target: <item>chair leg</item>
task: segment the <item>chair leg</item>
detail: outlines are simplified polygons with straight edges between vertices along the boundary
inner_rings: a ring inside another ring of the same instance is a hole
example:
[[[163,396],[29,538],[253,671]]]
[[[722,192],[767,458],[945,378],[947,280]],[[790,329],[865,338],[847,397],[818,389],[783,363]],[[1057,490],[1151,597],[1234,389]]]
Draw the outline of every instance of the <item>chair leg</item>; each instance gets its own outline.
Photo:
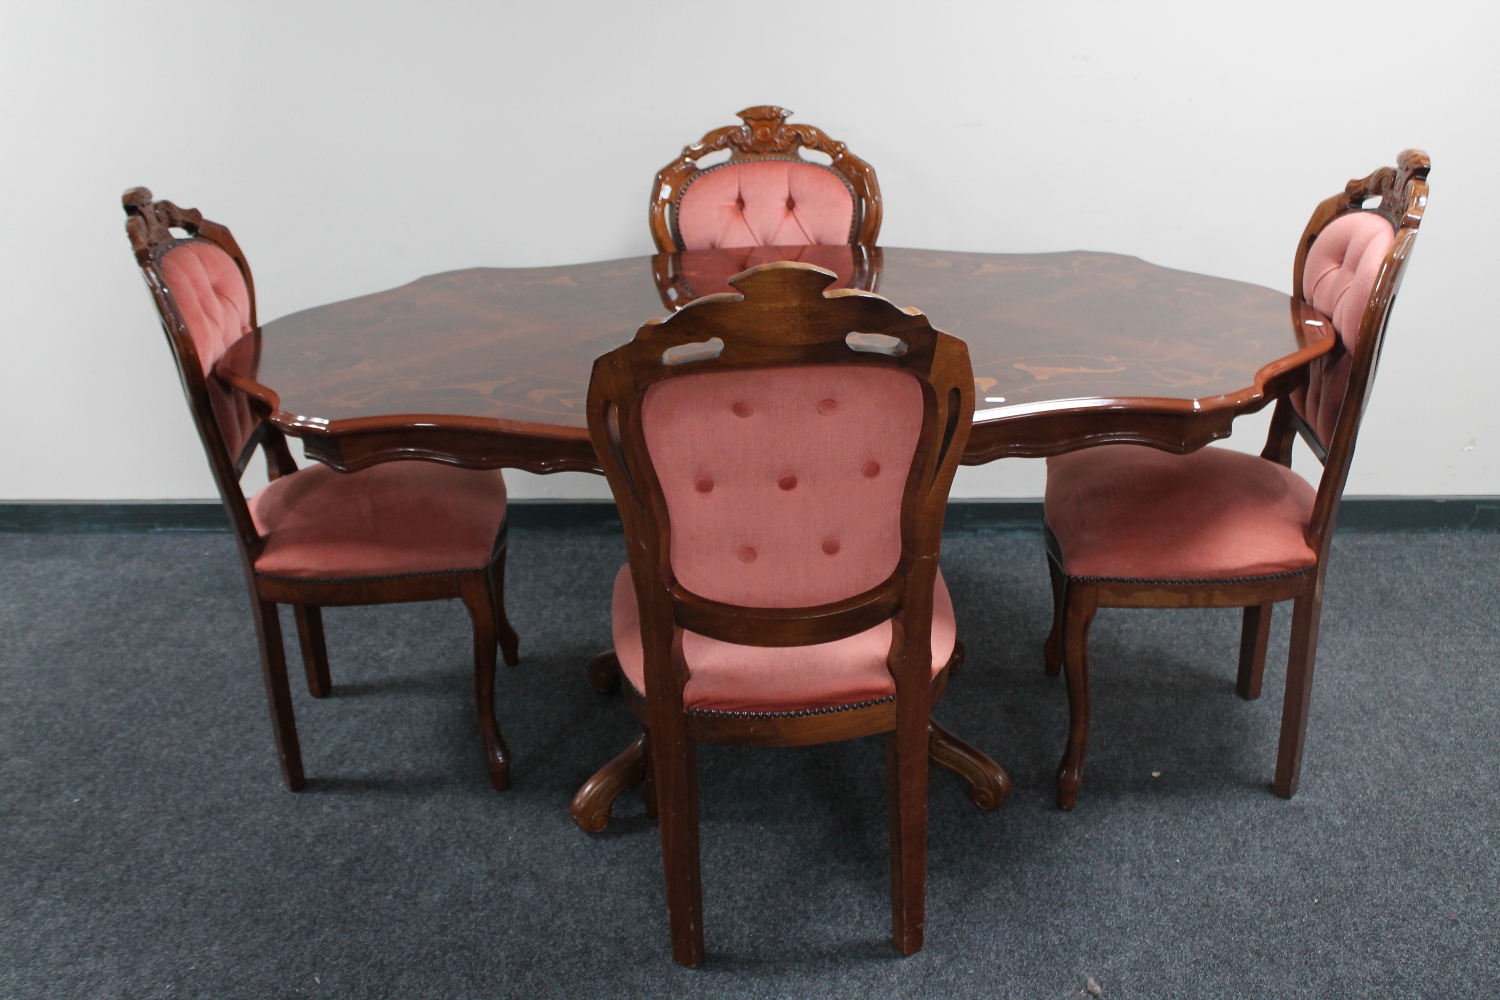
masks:
[[[925,932],[925,897],[927,812],[928,745],[912,746],[901,730],[899,717],[897,730],[886,734],[887,786],[891,849],[892,944],[903,955],[913,954],[923,947]],[[922,743],[930,745],[930,737],[918,732],[917,737]]]
[[[574,796],[570,806],[570,814],[579,827],[589,833],[598,833],[605,829],[610,821],[613,802],[621,792],[640,783],[646,778],[649,761],[645,735],[631,743],[625,750],[589,779]]]
[[[695,968],[702,963],[704,956],[701,877],[699,847],[699,809],[695,745],[682,734],[680,722],[673,733],[670,727],[653,727],[651,753],[660,817],[659,827],[664,864],[668,912],[674,960],[682,965]]]
[[[503,546],[496,554],[489,567],[489,581],[492,598],[493,612],[500,650],[507,666],[516,666],[519,661],[519,639],[508,619],[504,604],[504,578],[507,549]]]
[[[659,818],[654,767],[652,763],[650,729],[645,729],[642,736],[644,755],[644,772],[641,791],[643,801],[648,818],[655,820]]]
[[[256,605],[255,623],[275,742],[283,778],[289,790],[299,791],[306,787],[285,659],[285,653],[277,605],[254,597]]]
[[[496,791],[503,791],[509,787],[509,753],[497,724],[494,703],[495,672],[497,656],[495,606],[488,578],[471,574],[461,582],[461,597],[471,617],[474,639],[475,691],[479,727],[491,784]]]
[[[331,690],[331,680],[320,606],[294,605],[294,612],[309,692],[314,698],[326,697]]]
[[[1246,700],[1257,700],[1261,693],[1263,673],[1274,604],[1247,607],[1244,609],[1241,647],[1237,683],[1237,695]]]
[[[1319,629],[1321,597],[1320,585],[1313,592],[1296,600],[1294,605],[1285,693],[1277,765],[1273,788],[1278,797],[1291,798],[1297,791],[1304,747]]]
[[[1090,722],[1090,700],[1087,647],[1089,628],[1097,609],[1097,590],[1090,585],[1070,584],[1066,590],[1063,647],[1070,715],[1070,730],[1066,749],[1057,773],[1057,801],[1061,809],[1070,810],[1075,806],[1085,760]]]
[[[1054,619],[1051,631],[1044,647],[1044,664],[1047,675],[1056,677],[1060,672],[1063,660],[1064,623],[1063,618],[1066,588],[1066,578],[1058,564],[1049,554],[1047,559],[1054,600]]]
[[[985,811],[995,810],[1010,795],[1011,785],[1009,777],[998,765],[984,754],[946,730],[934,721],[929,721],[929,758],[931,763],[963,778],[970,785],[970,796],[975,805]]]
[[[615,651],[611,649],[597,655],[590,663],[588,669],[589,683],[601,694],[617,693],[620,689],[622,673]]]

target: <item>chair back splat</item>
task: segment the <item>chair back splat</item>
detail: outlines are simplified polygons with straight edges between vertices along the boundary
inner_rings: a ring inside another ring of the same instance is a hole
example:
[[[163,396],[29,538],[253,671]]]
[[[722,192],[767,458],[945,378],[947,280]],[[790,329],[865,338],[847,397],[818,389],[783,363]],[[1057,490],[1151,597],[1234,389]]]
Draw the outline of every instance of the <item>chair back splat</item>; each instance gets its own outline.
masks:
[[[785,123],[791,112],[775,106],[756,106],[737,113],[744,124],[715,129],[688,147],[656,175],[650,202],[650,228],[659,252],[729,247],[834,244],[875,245],[883,216],[880,190],[873,168],[814,126]],[[702,169],[697,165],[700,159],[728,149],[729,160]],[[830,157],[826,165],[804,158],[799,151],[805,148]]]
[[[795,646],[844,638],[890,617],[932,587],[948,491],[972,421],[973,383],[963,342],[934,331],[921,313],[902,311],[877,295],[850,290],[823,291],[837,276],[816,266],[780,261],[731,278],[740,293],[705,296],[665,321],[643,326],[633,342],[596,361],[587,412],[595,445],[620,505],[637,590],[662,612],[652,617],[642,602],[642,628],[669,651],[671,624],[726,641],[762,646]],[[681,686],[665,675],[658,691]]]
[[[1309,369],[1309,383],[1282,402],[1292,410],[1285,418],[1325,466],[1309,531],[1309,541],[1325,556],[1352,461],[1357,438],[1383,348],[1387,326],[1427,204],[1430,160],[1421,150],[1405,150],[1398,156],[1396,168],[1383,167],[1366,177],[1349,181],[1344,192],[1322,202],[1312,215],[1300,241],[1294,263],[1294,293],[1328,316],[1340,341],[1333,352],[1317,360]],[[1290,432],[1282,431],[1289,462]]]
[[[127,235],[144,278],[156,304],[197,430],[208,456],[210,468],[240,545],[253,560],[262,546],[239,481],[257,447],[263,447],[271,480],[298,470],[281,432],[266,421],[265,406],[217,378],[213,367],[234,342],[257,331],[254,281],[247,261],[228,228],[205,219],[197,209],[182,209],[169,201],[153,202],[150,190],[139,186],[122,195]]]
[[[694,743],[792,746],[887,733],[893,851],[893,941],[904,954],[921,947],[925,883],[927,758],[968,778],[976,804],[993,809],[1009,789],[998,766],[931,723],[930,711],[961,655],[938,559],[946,497],[969,433],[975,398],[966,345],[871,292],[828,288],[837,275],[810,264],[782,261],[759,266],[729,279],[736,292],[707,295],[640,329],[632,342],[595,361],[588,401],[589,432],[620,509],[630,557],[615,592],[615,656],[647,735],[579,791],[573,813],[585,830],[603,829],[613,794],[644,777],[649,807],[659,809],[674,957],[695,966],[703,955]]]

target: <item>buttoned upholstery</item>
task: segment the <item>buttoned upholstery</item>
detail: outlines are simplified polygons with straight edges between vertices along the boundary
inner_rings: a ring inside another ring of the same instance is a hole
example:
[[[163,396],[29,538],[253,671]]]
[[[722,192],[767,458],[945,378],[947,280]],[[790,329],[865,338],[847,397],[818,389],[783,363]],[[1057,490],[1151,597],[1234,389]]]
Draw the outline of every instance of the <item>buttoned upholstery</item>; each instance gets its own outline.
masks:
[[[167,250],[160,262],[161,275],[186,325],[205,376],[209,398],[230,457],[236,458],[258,422],[243,394],[230,389],[211,375],[213,366],[233,342],[250,331],[250,307],[248,289],[237,264],[223,249],[204,241],[189,241]]]
[[[1139,446],[1119,445],[1088,449],[1049,458],[1045,515],[1063,551],[1065,572],[1071,577],[1127,579],[1217,580],[1271,575],[1311,567],[1316,557],[1305,540],[1316,495],[1312,486],[1284,466],[1258,457],[1211,447],[1183,457]],[[1294,391],[1291,402],[1325,444],[1330,443],[1347,385],[1360,322],[1383,263],[1394,242],[1394,229],[1385,217],[1372,212],[1352,212],[1327,225],[1310,248],[1304,266],[1304,298],[1329,317],[1345,348],[1335,359],[1321,358],[1310,369],[1308,386]]]
[[[690,710],[755,713],[795,712],[860,705],[895,697],[896,689],[886,663],[892,636],[891,622],[884,623],[847,639],[811,646],[775,648],[746,646],[719,641],[685,631],[682,646],[690,674],[683,692],[684,706]],[[624,675],[640,694],[646,694],[643,651],[636,594],[627,563],[616,576],[612,601],[613,644]],[[940,570],[935,581],[932,629],[932,671],[935,676],[950,660],[956,644],[956,629],[951,598]]]
[[[162,275],[175,300],[190,333],[204,373],[208,374],[228,347],[250,330],[248,290],[238,266],[225,251],[207,241],[190,241],[172,248],[163,255],[160,266]]]
[[[1062,550],[1064,571],[1069,577],[1138,580],[1226,580],[1265,576],[1310,568],[1316,559],[1305,538],[1316,496],[1314,488],[1290,469],[1260,457],[1211,446],[1181,457],[1143,446],[1111,445],[1049,457],[1044,516]]]
[[[254,564],[256,572],[276,576],[312,579],[336,579],[482,570],[489,562],[506,509],[506,491],[501,472],[466,470],[424,462],[392,462],[344,475],[318,463],[273,481],[249,500],[251,516],[266,545]]]
[[[1309,367],[1309,385],[1294,391],[1291,398],[1294,407],[1325,445],[1329,445],[1347,387],[1359,326],[1382,265],[1396,238],[1390,221],[1376,212],[1356,211],[1340,217],[1324,228],[1307,252],[1303,275],[1303,298],[1330,318],[1346,349],[1335,358],[1321,357]]]
[[[642,431],[669,512],[671,567],[681,587],[716,602],[753,607],[806,607],[843,600],[878,586],[894,572],[901,552],[900,507],[924,417],[920,383],[905,371],[875,366],[826,365],[685,375],[652,385],[642,404]],[[690,706],[736,711],[782,711],[850,704],[895,693],[885,664],[891,625],[885,623],[865,633],[838,642],[792,649],[753,649],[693,636],[687,647],[692,676],[686,694]],[[615,582],[615,642],[622,667],[641,691],[644,685],[635,596],[627,570]],[[933,634],[934,669],[940,669],[954,650],[951,604],[939,583]]]
[[[848,244],[852,241],[855,218],[853,195],[846,180],[830,168],[804,161],[764,159],[729,163],[707,169],[693,177],[681,193],[676,210],[676,224],[684,249],[816,244]]]
[[[642,405],[642,430],[670,515],[672,568],[680,585],[710,600],[753,607],[805,607],[849,598],[880,584],[895,570],[900,553],[900,504],[922,424],[922,396],[918,380],[901,370],[872,366],[826,365],[680,376],[651,386]]]

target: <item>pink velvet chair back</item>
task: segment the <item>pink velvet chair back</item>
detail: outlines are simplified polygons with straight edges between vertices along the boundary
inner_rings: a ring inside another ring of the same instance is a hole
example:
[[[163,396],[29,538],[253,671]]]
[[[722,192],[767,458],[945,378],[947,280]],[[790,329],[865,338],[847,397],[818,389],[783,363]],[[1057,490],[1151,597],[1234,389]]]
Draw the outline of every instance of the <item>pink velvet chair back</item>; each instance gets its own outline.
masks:
[[[788,110],[762,105],[738,112],[744,124],[712,130],[656,175],[649,221],[659,251],[772,246],[876,244],[883,209],[874,169],[814,126],[787,123]],[[728,161],[700,169],[699,160],[728,149]],[[804,148],[826,155],[831,161],[825,165],[800,155]]]
[[[1303,299],[1329,317],[1345,348],[1338,356],[1320,358],[1310,369],[1308,386],[1293,393],[1292,405],[1325,445],[1330,443],[1348,384],[1361,323],[1381,271],[1397,238],[1392,220],[1378,212],[1360,210],[1339,217],[1322,230],[1308,252],[1302,275]]]
[[[670,517],[670,560],[676,580],[690,591],[721,603],[757,607],[806,607],[847,599],[877,586],[895,571],[901,554],[901,507],[924,416],[921,383],[907,371],[880,367],[827,365],[688,375],[650,386],[641,409],[645,441]]]
[[[236,460],[260,421],[251,411],[246,395],[227,386],[213,375],[213,367],[231,345],[252,330],[249,291],[238,265],[223,249],[205,240],[190,240],[171,247],[160,255],[160,271],[167,293],[174,302],[193,344],[217,426],[229,456]]]
[[[1366,177],[1350,181],[1343,192],[1320,203],[1305,228],[1294,263],[1293,292],[1327,316],[1340,342],[1309,371],[1309,384],[1279,404],[1264,457],[1291,465],[1292,430],[1300,434],[1325,466],[1307,535],[1309,544],[1325,556],[1383,346],[1388,323],[1427,204],[1430,160],[1420,149],[1401,152],[1395,167],[1383,167]]]
[[[703,296],[666,319],[645,324],[632,341],[595,361],[587,412],[592,439],[621,511],[638,603],[648,696],[680,700],[684,679],[666,672],[675,627],[725,642],[766,646],[807,646],[849,638],[894,617],[902,623],[898,690],[925,691],[931,677],[933,597],[946,497],[972,421],[974,385],[964,343],[934,330],[920,312],[902,310],[872,292],[829,288],[838,275],[813,265],[791,261],[765,264],[731,278],[735,292]]]
[[[155,202],[146,188],[127,190],[122,199],[127,216],[126,227],[138,264],[155,301],[192,412],[228,513],[243,544],[254,546],[259,541],[239,482],[261,422],[244,394],[224,383],[214,373],[214,366],[231,346],[256,329],[254,285],[248,264],[229,230],[205,219],[196,210],[182,209],[168,201]],[[283,463],[294,470],[288,453]]]
[[[857,236],[854,190],[847,180],[830,168],[810,162],[778,158],[768,158],[750,161],[730,162],[698,172],[685,184],[675,206],[674,219],[681,247],[688,250],[748,247],[851,244]]]

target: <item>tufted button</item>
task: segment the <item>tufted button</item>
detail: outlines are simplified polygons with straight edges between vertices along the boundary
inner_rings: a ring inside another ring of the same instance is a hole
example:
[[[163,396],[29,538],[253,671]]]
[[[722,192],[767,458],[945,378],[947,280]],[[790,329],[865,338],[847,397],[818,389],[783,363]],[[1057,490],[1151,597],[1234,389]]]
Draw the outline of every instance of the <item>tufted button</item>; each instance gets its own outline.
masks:
[[[823,541],[821,547],[823,552],[830,556],[836,555],[840,550],[840,543],[838,539],[830,536]]]
[[[737,198],[736,202],[736,206],[737,210],[743,212],[745,208],[745,203],[742,196]]]
[[[789,491],[793,489],[797,486],[797,479],[795,475],[791,474],[785,474],[778,479],[778,485],[782,491]]]
[[[714,488],[714,481],[707,476],[697,478],[694,485],[697,492],[705,494],[712,492]]]
[[[795,207],[795,203],[792,197],[789,195],[786,202],[786,207],[788,211],[792,211]]]
[[[740,561],[747,564],[755,562],[758,554],[755,548],[748,546],[742,546],[738,552],[738,557]]]
[[[752,405],[746,401],[741,400],[734,403],[731,409],[735,415],[742,418],[748,418],[754,411]]]
[[[874,478],[880,473],[880,466],[878,462],[872,460],[865,463],[862,469],[863,475],[867,478]]]
[[[836,412],[838,406],[837,401],[831,398],[827,398],[819,402],[817,406],[817,410],[820,415],[829,416]]]

